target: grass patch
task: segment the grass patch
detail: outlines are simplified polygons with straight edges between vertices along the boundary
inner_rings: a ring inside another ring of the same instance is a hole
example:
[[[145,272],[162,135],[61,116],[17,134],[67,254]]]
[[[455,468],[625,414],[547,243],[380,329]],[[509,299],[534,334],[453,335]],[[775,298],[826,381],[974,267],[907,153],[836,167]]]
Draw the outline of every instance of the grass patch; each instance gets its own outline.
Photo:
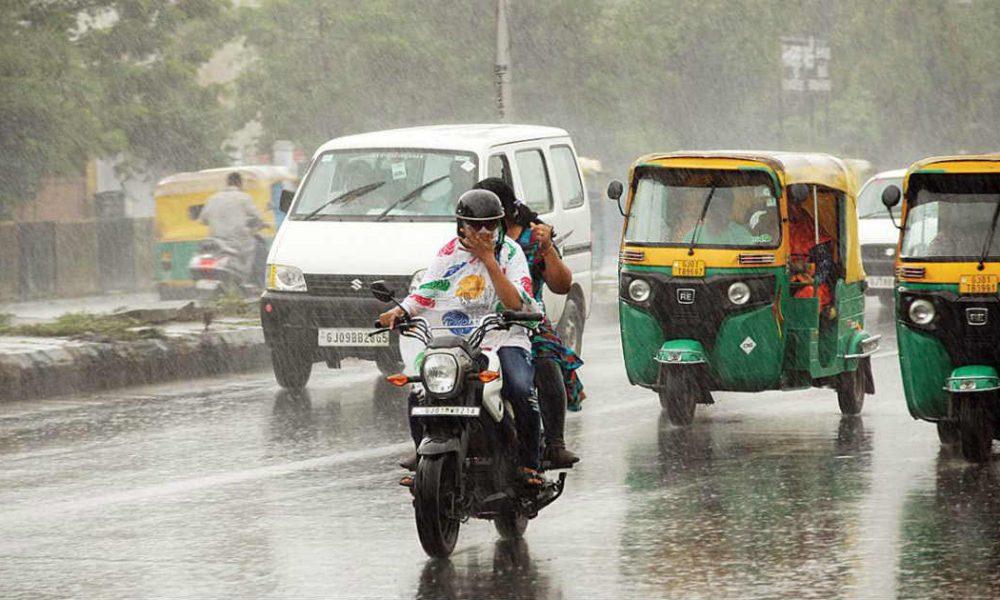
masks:
[[[51,322],[15,325],[10,325],[9,320],[0,327],[0,335],[12,335],[42,337],[50,337],[93,338],[111,340],[134,340],[164,337],[159,329],[148,327],[143,321],[116,315],[99,315],[83,312],[66,313]]]

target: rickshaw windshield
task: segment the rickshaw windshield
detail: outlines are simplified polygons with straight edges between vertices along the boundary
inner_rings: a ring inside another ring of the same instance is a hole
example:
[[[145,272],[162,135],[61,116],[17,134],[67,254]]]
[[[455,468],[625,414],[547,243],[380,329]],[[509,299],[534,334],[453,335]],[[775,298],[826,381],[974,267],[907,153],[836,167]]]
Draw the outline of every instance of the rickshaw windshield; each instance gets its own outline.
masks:
[[[447,220],[452,218],[457,198],[477,182],[478,162],[473,153],[441,150],[399,149],[358,149],[326,152],[317,158],[300,190],[290,218],[294,220],[305,218],[318,210],[313,219],[398,220]],[[347,194],[353,190],[363,189],[371,188],[357,194]],[[328,202],[345,194],[349,195],[324,206]]]
[[[647,168],[636,171],[637,182],[629,214],[625,238],[628,243],[671,246],[711,247],[776,248],[780,241],[780,220],[777,199],[774,194],[770,177],[765,172],[700,169],[679,169]]]
[[[918,174],[911,175],[907,197],[908,209],[901,247],[901,258],[946,261],[978,261],[982,255],[992,227],[1000,198],[1000,174]],[[1000,260],[1000,235],[994,234],[985,256],[986,260]]]

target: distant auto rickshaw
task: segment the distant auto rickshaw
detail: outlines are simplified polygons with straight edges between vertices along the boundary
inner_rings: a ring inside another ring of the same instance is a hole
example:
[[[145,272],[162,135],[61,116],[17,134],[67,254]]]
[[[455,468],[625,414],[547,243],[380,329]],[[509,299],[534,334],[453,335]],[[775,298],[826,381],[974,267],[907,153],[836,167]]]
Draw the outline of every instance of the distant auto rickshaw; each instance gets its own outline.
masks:
[[[209,196],[225,188],[227,175],[235,171],[241,173],[244,183],[242,189],[251,196],[267,226],[260,233],[269,245],[282,216],[278,208],[281,191],[285,186],[294,187],[297,181],[295,174],[286,167],[265,165],[221,168],[181,173],[169,176],[158,183],[154,193],[157,234],[156,257],[157,288],[161,298],[193,297],[195,283],[189,272],[190,261],[199,251],[200,244],[208,238],[210,230],[197,219],[199,211]]]
[[[997,401],[1000,388],[1000,299],[997,294],[1000,277],[1000,241],[996,233],[1000,211],[1000,154],[930,158],[913,164],[905,174],[902,190],[891,185],[882,192],[882,201],[890,210],[903,200],[902,227],[896,261],[896,323],[901,371],[908,410],[914,418],[935,422],[943,445],[960,445],[963,457],[972,462],[985,462],[990,458],[992,441],[1000,437],[1000,405]]]
[[[642,157],[632,166],[626,204],[620,206],[624,185],[612,181],[607,192],[625,216],[619,266],[619,308],[624,359],[630,383],[657,391],[668,420],[677,426],[692,423],[696,404],[712,404],[712,391],[749,391],[835,387],[842,413],[854,415],[862,410],[865,393],[875,393],[869,358],[879,346],[879,336],[864,331],[864,277],[858,242],[855,200],[856,176],[844,162],[829,155],[768,152],[680,152]]]

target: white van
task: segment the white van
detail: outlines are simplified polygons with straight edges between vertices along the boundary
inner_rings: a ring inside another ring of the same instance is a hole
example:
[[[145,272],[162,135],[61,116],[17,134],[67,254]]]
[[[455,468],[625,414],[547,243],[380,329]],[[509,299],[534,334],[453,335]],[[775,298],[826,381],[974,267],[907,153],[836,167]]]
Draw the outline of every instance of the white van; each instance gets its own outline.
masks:
[[[863,262],[867,278],[867,294],[878,297],[883,306],[891,306],[893,301],[894,271],[895,254],[899,233],[881,199],[882,191],[891,184],[902,189],[902,181],[907,169],[898,169],[878,173],[866,182],[858,194],[859,237]],[[900,222],[900,210],[898,206],[892,210],[896,225]]]
[[[367,337],[378,315],[388,307],[374,299],[369,290],[370,283],[381,279],[401,297],[413,287],[440,247],[456,234],[455,201],[477,181],[490,176],[506,179],[520,198],[555,228],[555,239],[575,279],[571,293],[560,297],[545,291],[546,310],[567,343],[579,350],[591,299],[592,277],[591,215],[573,143],[566,131],[558,128],[502,124],[430,126],[375,132],[334,139],[319,147],[297,193],[282,195],[282,209],[287,215],[275,237],[268,258],[267,290],[261,300],[262,321],[277,380],[284,388],[304,387],[316,360],[338,369],[343,358],[352,357],[374,360],[383,372],[395,372],[401,367],[398,336]]]

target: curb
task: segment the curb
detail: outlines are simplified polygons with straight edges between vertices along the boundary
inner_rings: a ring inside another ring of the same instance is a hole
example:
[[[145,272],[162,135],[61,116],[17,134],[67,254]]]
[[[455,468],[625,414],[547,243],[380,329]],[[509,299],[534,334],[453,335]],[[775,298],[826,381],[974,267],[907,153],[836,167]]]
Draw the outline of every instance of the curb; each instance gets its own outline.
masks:
[[[84,393],[116,388],[258,369],[270,364],[270,354],[260,327],[247,327],[237,329],[178,335],[160,339],[108,343],[69,341],[64,339],[6,338],[15,344],[22,341],[24,348],[0,355],[0,402],[33,399],[76,393]]]

